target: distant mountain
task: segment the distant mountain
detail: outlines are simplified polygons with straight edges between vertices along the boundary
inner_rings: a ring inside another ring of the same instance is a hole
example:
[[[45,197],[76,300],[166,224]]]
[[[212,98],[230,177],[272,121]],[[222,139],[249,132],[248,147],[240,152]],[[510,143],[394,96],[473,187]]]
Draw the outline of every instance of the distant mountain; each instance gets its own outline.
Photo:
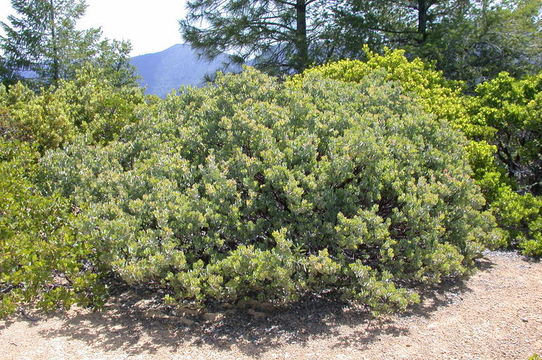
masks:
[[[154,94],[163,97],[173,90],[185,85],[200,86],[204,84],[204,79],[205,75],[211,75],[218,70],[222,70],[227,59],[227,55],[221,55],[212,61],[209,61],[203,58],[199,58],[196,52],[189,45],[183,44],[177,44],[163,51],[134,57],[131,60],[141,78],[139,83],[145,87],[148,94]],[[239,68],[235,67],[229,70],[234,70]]]

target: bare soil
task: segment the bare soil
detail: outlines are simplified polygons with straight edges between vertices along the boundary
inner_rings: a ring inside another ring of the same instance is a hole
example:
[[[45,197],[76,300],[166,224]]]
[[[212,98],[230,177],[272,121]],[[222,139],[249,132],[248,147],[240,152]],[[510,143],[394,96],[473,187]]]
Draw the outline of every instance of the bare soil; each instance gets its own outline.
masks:
[[[39,317],[19,315],[0,323],[0,359],[237,359],[522,359],[526,359],[535,353],[542,355],[542,263],[526,259],[514,253],[490,252],[479,262],[480,270],[468,280],[446,284],[425,294],[423,303],[405,314],[382,318],[374,318],[361,309],[321,299],[308,299],[286,310],[247,309],[205,314],[175,314],[151,301],[142,300],[137,294],[125,293],[112,300],[103,311],[95,313],[82,309],[74,309],[66,313]]]

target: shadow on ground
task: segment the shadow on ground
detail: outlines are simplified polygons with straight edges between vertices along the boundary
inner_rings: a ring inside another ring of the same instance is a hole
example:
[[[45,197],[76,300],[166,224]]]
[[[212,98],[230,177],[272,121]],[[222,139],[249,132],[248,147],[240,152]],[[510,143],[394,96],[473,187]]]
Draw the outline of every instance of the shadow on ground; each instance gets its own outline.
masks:
[[[179,317],[171,315],[171,311],[163,307],[157,307],[156,303],[145,301],[141,294],[129,291],[115,297],[101,312],[78,311],[63,316],[61,329],[42,331],[42,336],[49,338],[65,337],[85,342],[89,345],[106,352],[123,351],[131,355],[156,353],[159,349],[174,352],[185,346],[206,346],[218,351],[222,350],[226,351],[234,347],[247,356],[257,357],[279,346],[296,343],[302,345],[311,340],[336,336],[335,348],[354,346],[362,350],[383,335],[408,335],[408,330],[391,317],[383,317],[375,318],[362,308],[357,308],[347,304],[315,297],[306,298],[286,309],[277,309],[264,313],[243,309],[229,310],[214,321],[206,321],[200,316]],[[439,308],[461,300],[462,296],[469,292],[464,281],[448,281],[421,294],[423,302],[400,317],[431,317],[431,313]],[[492,267],[492,263],[483,259],[479,265],[482,271]],[[338,330],[343,327],[357,327],[348,336]],[[188,319],[195,320],[192,325]]]

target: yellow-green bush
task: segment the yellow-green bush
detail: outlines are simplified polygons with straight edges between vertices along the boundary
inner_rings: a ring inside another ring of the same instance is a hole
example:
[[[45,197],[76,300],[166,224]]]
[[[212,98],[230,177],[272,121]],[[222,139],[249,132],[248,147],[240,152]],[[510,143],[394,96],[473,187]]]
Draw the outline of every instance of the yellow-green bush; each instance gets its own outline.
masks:
[[[479,85],[476,89],[475,103],[471,112],[476,122],[482,122],[492,129],[492,143],[496,144],[496,160],[506,172],[508,183],[495,187],[497,194],[493,196],[492,203],[500,225],[508,231],[509,242],[519,245],[527,255],[542,255],[542,73],[519,80],[513,78],[506,73],[501,73],[497,78]]]
[[[541,198],[518,191],[515,176],[508,176],[509,170],[499,159],[504,151],[515,144],[519,143],[521,135],[527,133],[530,140],[528,148],[523,146],[523,153],[528,153],[531,172],[539,171],[533,178],[540,179],[540,107],[540,76],[530,78],[519,84],[512,85],[513,79],[504,75],[492,82],[481,84],[477,90],[477,96],[467,96],[462,93],[462,86],[460,82],[446,80],[441,73],[419,59],[408,60],[401,50],[386,50],[385,55],[379,55],[366,49],[368,61],[344,60],[306,70],[303,74],[295,76],[290,80],[290,86],[297,87],[303,83],[305,78],[315,75],[342,81],[357,83],[377,72],[383,72],[386,80],[395,83],[406,96],[415,96],[425,111],[435,115],[439,119],[446,120],[455,128],[463,132],[470,141],[465,145],[469,162],[473,170],[473,175],[485,196],[489,206],[494,212],[500,226],[507,231],[507,243],[514,246],[520,244],[526,254],[540,256],[542,247],[540,230]],[[514,129],[510,145],[503,136],[507,129]],[[529,184],[534,185],[535,181],[531,179]]]
[[[103,274],[96,268],[96,250],[91,242],[78,234],[73,225],[76,217],[69,201],[55,193],[45,197],[36,170],[36,164],[41,154],[48,150],[65,146],[78,137],[90,144],[105,143],[116,138],[123,127],[136,121],[136,112],[144,98],[141,89],[132,86],[116,87],[102,74],[102,70],[84,66],[79,72],[76,79],[71,81],[61,81],[56,88],[43,89],[37,93],[19,83],[7,89],[0,84],[0,192],[2,199],[0,206],[0,317],[13,312],[19,306],[30,304],[46,309],[69,307],[72,303],[99,305],[104,292],[97,278]]]
[[[97,282],[98,275],[94,273],[92,266],[93,247],[79,240],[72,225],[73,218],[68,201],[55,194],[49,197],[41,196],[32,180],[38,155],[28,144],[12,141],[8,141],[0,137],[0,193],[2,197],[0,204],[0,318],[14,312],[19,306],[32,305],[49,310],[61,307],[65,308],[74,303],[85,305],[99,305],[103,289]]]
[[[41,152],[58,147],[70,142],[79,134],[84,133],[92,143],[105,142],[115,138],[122,127],[136,120],[136,112],[138,105],[143,103],[144,97],[141,89],[133,86],[116,87],[108,78],[101,75],[104,70],[86,66],[79,70],[75,79],[68,81],[61,80],[57,87],[42,89],[37,93],[21,83],[16,84],[7,89],[0,84],[0,128],[5,136],[18,139],[36,144]]]
[[[55,148],[66,142],[71,140],[76,134],[76,129],[69,117],[69,106],[66,102],[60,101],[53,96],[50,92],[46,91],[42,94],[38,95],[31,89],[20,83],[18,83],[10,87],[8,91],[0,84],[0,125],[5,136],[37,144],[41,150],[51,148]]]

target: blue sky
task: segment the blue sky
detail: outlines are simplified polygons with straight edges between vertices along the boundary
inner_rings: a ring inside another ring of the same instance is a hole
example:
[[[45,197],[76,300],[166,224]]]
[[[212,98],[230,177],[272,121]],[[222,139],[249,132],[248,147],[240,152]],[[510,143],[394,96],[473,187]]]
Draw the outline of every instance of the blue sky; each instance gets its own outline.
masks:
[[[114,39],[131,41],[133,49],[131,54],[132,56],[164,50],[173,45],[182,42],[178,22],[184,15],[184,6],[185,0],[155,0],[151,1],[141,0],[86,0],[88,6],[86,14],[79,22],[80,28],[101,27],[106,37]],[[12,12],[10,0],[0,0],[0,21],[6,21],[7,16]]]

